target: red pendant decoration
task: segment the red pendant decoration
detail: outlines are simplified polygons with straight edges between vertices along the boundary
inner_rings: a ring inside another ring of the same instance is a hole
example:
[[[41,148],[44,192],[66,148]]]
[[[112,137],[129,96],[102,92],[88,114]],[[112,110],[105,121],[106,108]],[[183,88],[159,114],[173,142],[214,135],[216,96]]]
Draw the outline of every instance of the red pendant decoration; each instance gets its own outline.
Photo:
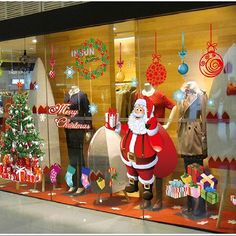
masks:
[[[51,55],[50,60],[51,70],[49,72],[49,77],[52,79],[54,79],[56,75],[56,73],[54,69],[55,63],[54,53],[53,46],[51,46]]]
[[[220,54],[216,53],[217,48],[217,43],[212,43],[212,24],[210,24],[210,42],[207,42],[207,53],[204,54],[201,58],[199,62],[199,68],[202,74],[207,77],[211,78],[215,77],[221,73],[224,67],[224,63],[222,58]]]
[[[146,72],[146,76],[147,80],[152,86],[156,86],[161,84],[165,81],[167,74],[165,66],[160,63],[160,57],[161,57],[157,52],[156,46],[157,38],[156,31],[155,34],[155,52],[152,56],[153,63],[149,66]]]
[[[119,54],[120,52],[120,57],[118,61],[117,62],[118,68],[119,66],[119,71],[116,75],[116,80],[117,82],[121,82],[124,81],[125,77],[125,75],[122,70],[122,66],[124,65],[124,60],[122,60],[121,51],[122,45],[120,42]]]

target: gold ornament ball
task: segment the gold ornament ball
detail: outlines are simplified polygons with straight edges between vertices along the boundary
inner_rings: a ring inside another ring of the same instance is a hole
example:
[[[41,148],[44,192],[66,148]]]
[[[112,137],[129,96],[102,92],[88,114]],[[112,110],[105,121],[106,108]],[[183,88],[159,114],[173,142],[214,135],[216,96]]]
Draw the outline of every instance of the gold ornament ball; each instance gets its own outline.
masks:
[[[120,82],[124,81],[125,77],[125,74],[120,70],[116,75],[116,81]]]

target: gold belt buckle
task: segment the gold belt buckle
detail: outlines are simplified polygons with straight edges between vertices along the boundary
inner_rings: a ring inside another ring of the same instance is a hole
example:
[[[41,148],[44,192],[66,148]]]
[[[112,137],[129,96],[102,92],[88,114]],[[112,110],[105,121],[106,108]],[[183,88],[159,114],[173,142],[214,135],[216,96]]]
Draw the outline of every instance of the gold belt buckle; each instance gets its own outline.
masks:
[[[128,152],[128,160],[130,161],[134,161],[136,164],[136,157],[134,153],[130,152]]]

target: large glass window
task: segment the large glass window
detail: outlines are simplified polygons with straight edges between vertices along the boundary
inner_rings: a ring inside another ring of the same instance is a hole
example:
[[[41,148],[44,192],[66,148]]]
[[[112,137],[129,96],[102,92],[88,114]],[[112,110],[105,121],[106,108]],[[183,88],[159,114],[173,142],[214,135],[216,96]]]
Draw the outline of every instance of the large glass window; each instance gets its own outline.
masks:
[[[235,233],[235,167],[236,157],[235,142],[236,107],[234,103],[236,94],[236,74],[235,70],[236,52],[236,27],[235,6],[224,7],[123,22],[0,42],[0,83],[1,159],[0,167],[1,183],[1,190],[37,197],[76,206],[138,218],[218,232]]]

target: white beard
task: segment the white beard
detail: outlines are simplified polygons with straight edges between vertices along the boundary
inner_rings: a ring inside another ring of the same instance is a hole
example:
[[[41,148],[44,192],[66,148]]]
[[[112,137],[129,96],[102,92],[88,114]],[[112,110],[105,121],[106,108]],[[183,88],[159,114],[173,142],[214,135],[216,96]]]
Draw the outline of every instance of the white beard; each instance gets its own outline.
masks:
[[[146,117],[144,116],[138,119],[137,120],[134,112],[132,112],[129,117],[128,120],[128,124],[129,128],[133,133],[138,134],[144,134],[148,131],[146,131],[146,125],[145,127],[146,121]]]

